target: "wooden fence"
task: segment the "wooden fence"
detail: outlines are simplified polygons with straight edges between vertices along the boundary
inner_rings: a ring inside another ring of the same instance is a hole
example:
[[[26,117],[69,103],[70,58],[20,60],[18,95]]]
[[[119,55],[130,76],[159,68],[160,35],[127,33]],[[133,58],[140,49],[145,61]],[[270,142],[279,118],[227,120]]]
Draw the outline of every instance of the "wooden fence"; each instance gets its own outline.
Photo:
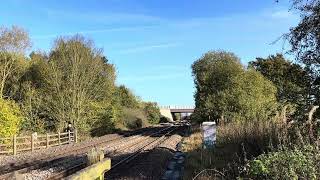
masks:
[[[67,144],[74,142],[77,143],[77,131],[75,130],[76,131],[63,133],[51,134],[39,135],[33,134],[29,136],[26,136],[18,137],[15,135],[9,138],[0,138],[0,155],[3,154],[11,154],[15,155],[20,152],[29,151],[33,151],[38,149],[47,148],[53,146],[57,146]]]

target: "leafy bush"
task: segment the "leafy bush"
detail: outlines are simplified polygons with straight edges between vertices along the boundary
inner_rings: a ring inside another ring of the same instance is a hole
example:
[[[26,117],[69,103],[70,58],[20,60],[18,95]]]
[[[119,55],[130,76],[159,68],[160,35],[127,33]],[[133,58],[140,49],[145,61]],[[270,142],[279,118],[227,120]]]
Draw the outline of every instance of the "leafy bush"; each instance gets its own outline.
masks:
[[[159,123],[161,115],[160,110],[156,103],[148,102],[144,104],[144,110],[147,116],[148,121],[152,124],[155,124]]]
[[[13,102],[15,101],[3,100],[5,99],[0,99],[0,137],[7,137],[11,136],[15,134],[19,131],[21,123],[22,123],[23,119],[22,114],[18,105]]]
[[[174,113],[173,117],[174,121],[180,121],[181,119],[181,114],[179,113]]]
[[[319,178],[320,170],[319,162],[320,158],[320,153],[316,149],[311,146],[307,146],[299,149],[295,148],[291,150],[289,149],[283,149],[278,151],[260,155],[255,159],[250,161],[247,165],[247,170],[249,177],[257,179],[317,179],[318,176]]]
[[[166,123],[170,122],[170,119],[168,117],[162,116],[161,115],[159,123]]]
[[[93,118],[87,121],[86,125],[89,125],[88,129],[90,129],[90,134],[93,136],[101,136],[115,131],[122,127],[121,125],[119,128],[118,124],[121,123],[121,119],[123,114],[122,109],[119,104],[116,103],[118,102],[113,100],[111,101],[94,102],[90,103],[90,111],[88,111],[88,115]]]
[[[122,120],[126,128],[127,127],[129,129],[133,129],[140,128],[146,125],[147,123],[147,118],[145,114],[142,110],[138,109],[130,109],[126,108],[123,110],[122,119]]]

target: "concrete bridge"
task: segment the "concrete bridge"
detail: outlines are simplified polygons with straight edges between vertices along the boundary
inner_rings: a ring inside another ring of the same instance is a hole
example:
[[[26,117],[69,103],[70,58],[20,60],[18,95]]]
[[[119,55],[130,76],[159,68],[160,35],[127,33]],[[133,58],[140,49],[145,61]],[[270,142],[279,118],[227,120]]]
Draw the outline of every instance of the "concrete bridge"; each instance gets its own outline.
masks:
[[[173,122],[174,121],[186,119],[194,112],[194,106],[160,106],[160,109],[161,115],[167,118],[168,118],[168,120]]]

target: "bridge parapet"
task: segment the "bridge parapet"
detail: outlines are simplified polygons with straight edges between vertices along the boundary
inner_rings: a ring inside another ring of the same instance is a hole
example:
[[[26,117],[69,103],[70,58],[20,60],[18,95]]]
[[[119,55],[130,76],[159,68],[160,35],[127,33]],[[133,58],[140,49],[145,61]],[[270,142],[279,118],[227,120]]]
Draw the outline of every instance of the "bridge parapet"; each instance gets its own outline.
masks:
[[[180,106],[174,105],[171,105],[167,106],[160,106],[160,109],[193,109],[196,107],[194,106]]]

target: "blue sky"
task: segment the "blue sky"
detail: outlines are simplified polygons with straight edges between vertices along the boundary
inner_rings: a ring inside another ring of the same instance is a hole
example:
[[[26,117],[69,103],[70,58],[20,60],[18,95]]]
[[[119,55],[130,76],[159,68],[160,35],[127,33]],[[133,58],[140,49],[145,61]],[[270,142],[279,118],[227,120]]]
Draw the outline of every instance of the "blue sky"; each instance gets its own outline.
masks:
[[[49,51],[56,37],[80,33],[95,41],[96,46],[104,49],[104,53],[117,68],[117,83],[126,85],[144,100],[155,101],[162,105],[193,105],[194,86],[190,65],[207,51],[221,49],[233,52],[240,57],[243,64],[258,57],[263,57],[282,51],[286,45],[281,41],[275,44],[271,44],[284,33],[288,32],[289,28],[296,25],[299,19],[298,15],[288,10],[290,6],[287,0],[283,0],[278,3],[273,0],[158,0],[96,0],[78,1],[74,0],[62,1],[11,0],[1,2],[0,11],[0,25],[19,25],[28,30],[33,42],[33,50],[42,50]]]

